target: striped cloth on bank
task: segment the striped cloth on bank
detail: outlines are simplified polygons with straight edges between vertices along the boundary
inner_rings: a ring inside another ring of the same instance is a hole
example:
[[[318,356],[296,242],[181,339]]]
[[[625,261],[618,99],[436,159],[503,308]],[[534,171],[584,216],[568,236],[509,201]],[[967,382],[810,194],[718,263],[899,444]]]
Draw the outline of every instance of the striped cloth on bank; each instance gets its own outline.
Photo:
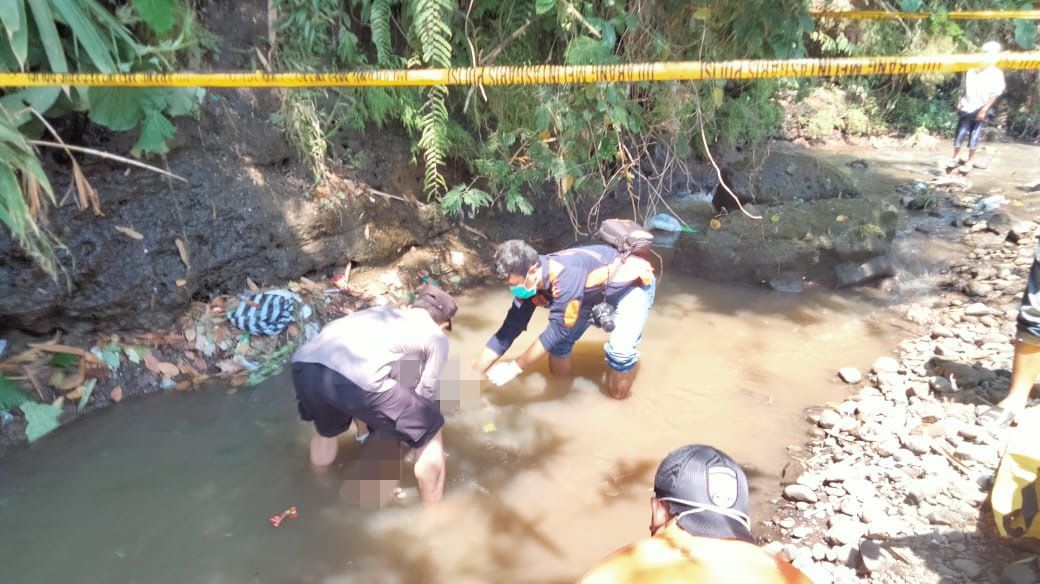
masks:
[[[243,296],[235,310],[227,315],[228,321],[238,327],[251,333],[271,336],[279,334],[294,322],[298,297],[288,291],[272,291],[248,296]]]

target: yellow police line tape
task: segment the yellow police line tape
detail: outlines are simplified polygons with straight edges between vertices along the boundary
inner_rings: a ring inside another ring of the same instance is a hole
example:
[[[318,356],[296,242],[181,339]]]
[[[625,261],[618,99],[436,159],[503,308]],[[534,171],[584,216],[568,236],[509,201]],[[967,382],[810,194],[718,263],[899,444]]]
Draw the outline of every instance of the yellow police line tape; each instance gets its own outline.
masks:
[[[917,12],[856,11],[811,11],[810,15],[817,18],[828,18],[858,20],[887,20],[910,19],[926,19],[941,13]],[[951,12],[945,13],[946,18],[953,20],[988,20],[1011,19],[1036,20],[1040,19],[1040,10],[1011,10],[1009,11],[973,11]]]
[[[91,86],[159,87],[240,87],[263,88],[290,87],[362,87],[391,86],[580,84],[626,82],[718,80],[726,79],[741,80],[800,77],[827,77],[961,72],[986,65],[986,55],[961,55],[777,60],[747,60],[712,62],[669,62],[582,66],[542,65],[538,66],[499,66],[467,68],[357,71],[324,73],[215,72],[211,73],[0,73],[0,87]],[[1023,53],[1002,53],[995,56],[997,66],[1007,70],[1040,69],[1040,51]]]

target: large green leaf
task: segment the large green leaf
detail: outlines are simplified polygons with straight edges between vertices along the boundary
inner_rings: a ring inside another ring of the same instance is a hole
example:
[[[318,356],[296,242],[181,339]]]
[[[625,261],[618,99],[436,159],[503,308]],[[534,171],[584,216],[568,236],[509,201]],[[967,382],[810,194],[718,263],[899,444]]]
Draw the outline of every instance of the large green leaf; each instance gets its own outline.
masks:
[[[90,87],[88,91],[88,97],[90,105],[89,118],[94,122],[116,131],[126,131],[133,128],[144,119],[146,108],[150,102],[149,92],[154,91],[150,88],[96,87]]]
[[[552,10],[555,4],[555,0],[536,0],[535,4],[535,8],[536,14],[544,14]]]
[[[29,400],[29,396],[13,381],[0,374],[0,411],[10,410],[19,406],[23,403]]]
[[[147,112],[144,125],[138,140],[131,150],[131,154],[137,156],[144,152],[162,154],[167,152],[166,140],[174,135],[176,130],[170,121],[156,108]]]
[[[158,33],[162,34],[170,30],[176,22],[176,8],[172,0],[132,0],[132,4],[134,8],[145,22],[154,30]]]
[[[14,55],[17,59],[20,67],[24,68],[28,52],[28,23],[26,17],[25,6],[21,0],[7,0],[0,3],[0,22],[3,26]]]
[[[58,420],[61,412],[60,408],[54,405],[48,404],[41,404],[34,402],[24,402],[19,407],[27,420],[26,435],[29,442],[33,442],[52,431],[59,426]]]
[[[118,73],[118,68],[113,56],[113,46],[106,41],[95,23],[83,9],[81,0],[51,0],[54,9],[71,29],[74,36],[89,56],[95,67],[103,73]]]
[[[55,20],[48,0],[28,0],[28,4],[33,14],[40,40],[47,55],[51,71],[63,73],[69,70],[60,36],[55,25]]]
[[[166,113],[173,117],[191,114],[195,110],[197,105],[202,102],[205,92],[204,88],[176,88],[167,90],[166,99]]]

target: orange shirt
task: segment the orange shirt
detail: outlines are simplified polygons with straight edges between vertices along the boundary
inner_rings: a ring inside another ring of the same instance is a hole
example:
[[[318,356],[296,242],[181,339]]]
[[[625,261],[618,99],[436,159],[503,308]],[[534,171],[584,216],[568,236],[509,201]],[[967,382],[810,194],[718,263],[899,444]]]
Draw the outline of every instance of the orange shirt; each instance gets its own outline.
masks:
[[[762,584],[812,584],[811,580],[795,567],[752,544],[738,540],[697,537],[690,535],[672,521],[652,537],[614,552],[582,577],[579,584],[610,584],[629,583],[664,584],[678,583],[697,584],[717,583]]]

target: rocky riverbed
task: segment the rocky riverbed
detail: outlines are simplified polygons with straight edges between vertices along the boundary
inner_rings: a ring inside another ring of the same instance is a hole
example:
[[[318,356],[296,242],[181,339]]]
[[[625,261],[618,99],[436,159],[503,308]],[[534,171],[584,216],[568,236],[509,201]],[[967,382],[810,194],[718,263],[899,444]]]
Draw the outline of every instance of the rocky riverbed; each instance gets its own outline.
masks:
[[[941,274],[937,293],[906,306],[905,318],[918,333],[901,342],[894,356],[881,356],[866,374],[850,367],[836,372],[835,383],[845,383],[852,389],[848,398],[808,412],[812,438],[805,447],[791,447],[792,462],[785,468],[775,516],[765,522],[781,534],[768,547],[787,556],[817,583],[865,581],[931,583],[987,582],[1036,583],[1040,577],[1039,557],[999,540],[987,497],[1010,430],[992,430],[976,424],[977,415],[1006,395],[1009,383],[1017,308],[1036,246],[1037,223],[1015,220],[1000,207],[1006,201],[975,195],[929,192],[919,185],[909,188],[903,203],[918,207],[926,194],[932,215],[953,219],[971,253]]]

